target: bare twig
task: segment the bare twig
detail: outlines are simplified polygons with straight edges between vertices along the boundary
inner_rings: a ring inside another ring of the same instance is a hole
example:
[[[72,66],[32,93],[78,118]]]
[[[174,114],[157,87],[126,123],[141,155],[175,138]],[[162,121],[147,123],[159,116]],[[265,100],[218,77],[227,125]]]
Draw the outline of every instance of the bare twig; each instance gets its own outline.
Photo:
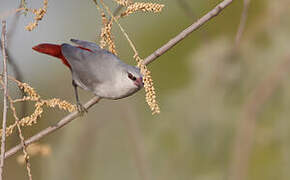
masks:
[[[184,30],[179,34],[173,38],[168,42],[145,59],[144,60],[144,64],[148,64],[150,63],[164,53],[169,50],[178,43],[194,31],[201,27],[204,24],[214,17],[216,16],[224,9],[229,5],[231,4],[233,0],[224,0],[213,9],[205,15],[190,26]]]
[[[17,123],[18,134],[20,139],[22,148],[23,150],[25,162],[26,166],[27,174],[29,178],[29,180],[32,180],[31,165],[29,161],[29,156],[26,150],[26,146],[24,137],[23,136],[21,128],[19,123]],[[16,120],[19,121],[19,119]]]
[[[24,79],[23,74],[21,70],[10,52],[10,48],[8,46],[6,49],[7,56],[9,60],[8,59],[8,63],[11,67],[14,75],[16,79],[22,82],[24,82]],[[11,40],[13,36],[16,29],[17,28],[15,28],[19,20],[20,14],[21,16],[21,11],[17,11],[16,13],[15,11],[15,15],[12,20],[9,27],[8,27],[9,29],[6,34],[7,38],[7,43],[10,47],[11,45]],[[25,115],[27,111],[27,103],[25,102],[24,101],[21,105],[21,114],[20,112],[21,117],[25,116]],[[20,4],[18,8],[18,9],[22,8],[26,8],[22,6],[26,3],[24,2],[26,1],[20,0]],[[25,94],[22,90],[21,92],[22,96],[25,96]],[[2,44],[0,44],[0,49],[2,49]]]
[[[233,159],[230,167],[231,167],[229,174],[229,180],[242,180],[247,179],[248,171],[249,159],[253,145],[253,139],[256,127],[257,119],[258,114],[262,109],[263,104],[267,101],[279,86],[282,80],[286,77],[286,73],[290,72],[290,55],[287,60],[277,67],[274,72],[270,74],[254,89],[244,105],[242,119],[238,122],[237,127],[237,132],[234,149]]]
[[[160,56],[166,52],[183,39],[189,34],[200,27],[215,16],[216,16],[225,8],[230,4],[231,4],[233,0],[224,0],[212,10],[205,15],[195,23],[191,26],[182,32],[163,46],[157,50],[152,54],[145,59],[145,63],[144,64],[146,65],[152,62]],[[62,127],[73,120],[81,115],[77,112],[73,112],[68,115],[59,121],[56,125],[48,127],[25,141],[25,144],[30,144],[53,132]],[[5,154],[5,158],[6,158],[14,154],[21,149],[21,145],[16,145],[16,146],[12,148]],[[100,99],[99,97],[95,97],[88,101],[85,105],[86,109],[88,109],[98,102]]]
[[[8,88],[7,83],[8,85],[7,68],[7,63],[6,48],[6,44],[5,46],[6,40],[6,21],[4,20],[2,20],[2,28],[1,43],[3,48],[2,49],[3,63],[3,67],[4,85],[4,95],[3,99],[4,99],[3,106],[3,110],[2,129],[1,148],[0,167],[0,180],[4,179],[3,178],[4,163],[5,155],[5,148],[6,132],[7,114],[8,109],[8,105],[7,101],[8,97]]]
[[[24,155],[24,160],[26,164],[27,173],[28,173],[29,180],[32,180],[31,167],[31,165],[29,161],[29,156],[26,149],[24,136],[23,136],[21,128],[19,123],[20,121],[17,115],[16,109],[13,103],[14,103],[12,98],[8,94],[8,99],[10,104],[10,108],[12,111],[14,118],[16,122],[16,124],[18,131],[18,136],[19,136],[23,151]],[[4,90],[4,83],[2,79],[0,79],[0,83]],[[12,78],[8,76],[8,80],[10,78]]]
[[[16,109],[15,108],[13,104],[13,100],[9,95],[8,98],[10,102],[10,108],[13,112],[14,117],[17,124],[16,124],[18,131],[18,135],[20,139],[21,145],[23,150],[24,158],[26,166],[27,173],[29,178],[29,180],[32,180],[31,165],[29,161],[29,156],[26,149],[25,140],[23,135],[22,132],[19,122],[20,121],[17,115]]]
[[[7,56],[9,60],[8,62],[11,68],[12,73],[13,73],[15,78],[20,81],[23,82],[24,82],[24,76],[19,66],[16,62],[16,59],[13,57],[11,52],[10,51],[9,46],[7,49]],[[27,102],[23,102],[21,105],[20,117],[24,117],[27,113],[28,108],[28,104]],[[23,90],[19,90],[22,91],[18,93],[22,96],[22,97],[26,95],[24,91]],[[7,33],[7,38],[9,44],[9,42],[8,35]],[[9,31],[8,32],[9,34]]]
[[[50,126],[31,137],[25,141],[25,144],[28,145],[32,143],[53,132],[67,124],[78,117],[82,115],[76,111],[71,113],[59,121],[59,122],[52,126]],[[19,144],[17,145],[6,152],[5,157],[6,158],[14,154],[22,148],[21,144]],[[97,103],[98,103],[101,98],[97,97],[93,97],[92,99],[87,102],[84,106],[87,109],[91,108],[91,107]]]
[[[245,28],[247,18],[248,14],[249,4],[250,4],[250,0],[244,0],[243,7],[243,9],[241,17],[239,26],[236,34],[235,43],[235,47],[237,48],[239,46],[241,38]]]

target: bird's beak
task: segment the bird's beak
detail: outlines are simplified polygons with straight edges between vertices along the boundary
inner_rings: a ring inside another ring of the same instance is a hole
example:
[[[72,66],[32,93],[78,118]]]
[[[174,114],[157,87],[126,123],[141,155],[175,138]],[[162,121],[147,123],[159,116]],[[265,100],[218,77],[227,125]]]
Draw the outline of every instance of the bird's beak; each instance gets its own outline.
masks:
[[[141,76],[139,79],[138,77],[135,81],[135,85],[139,87],[140,88],[142,88],[144,86],[143,79]]]

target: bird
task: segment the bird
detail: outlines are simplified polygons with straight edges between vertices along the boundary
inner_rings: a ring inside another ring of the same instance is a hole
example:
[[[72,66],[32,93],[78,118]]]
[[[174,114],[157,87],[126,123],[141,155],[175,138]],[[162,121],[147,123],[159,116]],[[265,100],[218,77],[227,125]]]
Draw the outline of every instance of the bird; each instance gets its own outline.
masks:
[[[82,40],[71,39],[69,40],[76,45],[71,45],[66,43],[60,44],[41,43],[31,48],[40,53],[46,54],[60,59],[64,65],[70,69],[72,77],[72,83],[74,90],[77,106],[77,110],[80,112],[87,111],[84,106],[80,102],[78,92],[78,87],[87,91],[91,91],[97,96],[101,98],[116,100],[130,96],[139,90],[144,86],[143,77],[138,67],[127,64],[120,60],[117,56],[106,50],[101,48],[95,43]]]

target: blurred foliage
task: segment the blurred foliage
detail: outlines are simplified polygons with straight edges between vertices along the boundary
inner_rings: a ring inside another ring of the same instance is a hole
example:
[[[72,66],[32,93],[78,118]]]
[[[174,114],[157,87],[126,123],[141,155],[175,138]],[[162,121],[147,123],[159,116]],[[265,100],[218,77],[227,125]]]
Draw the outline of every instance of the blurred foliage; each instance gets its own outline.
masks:
[[[244,105],[254,89],[283,63],[289,58],[290,24],[289,20],[290,8],[288,0],[273,1],[267,0],[257,0],[251,2],[245,31],[239,49],[233,53],[234,40],[242,9],[242,1],[236,1],[225,10],[222,14],[215,18],[149,66],[152,72],[161,106],[161,114],[153,117],[146,106],[143,91],[124,100],[114,101],[104,100],[95,106],[88,114],[40,141],[51,144],[52,152],[51,157],[31,157],[33,179],[93,179],[141,179],[139,170],[140,162],[144,165],[148,179],[189,179],[206,180],[210,179],[221,180],[227,179],[231,166],[238,122],[242,120]],[[33,53],[30,49],[32,45],[42,42],[63,42],[72,37],[94,41],[97,33],[99,33],[101,20],[92,2],[66,1],[50,1],[46,16],[34,33],[26,33],[21,25],[29,21],[22,18],[13,37],[13,45],[15,57],[26,73],[25,79],[38,91],[46,96],[74,100],[69,71],[64,69],[61,63],[50,58]],[[249,173],[249,180],[290,179],[290,155],[289,131],[290,84],[288,80],[289,74],[285,74],[286,78],[280,82],[279,86],[263,105],[257,116],[257,124],[253,138],[254,145],[250,154]],[[142,57],[147,56],[216,5],[218,1],[193,1],[187,0],[195,15],[191,20],[178,5],[177,1],[159,1],[165,4],[164,11],[159,15],[137,15],[120,22],[134,41]],[[51,110],[44,114],[39,124],[33,128],[26,128],[24,133],[27,137],[48,126],[53,124],[66,113]],[[116,44],[121,58],[133,65],[132,53],[129,46],[116,27],[113,27],[116,38]],[[16,163],[16,158],[10,158],[5,169],[7,179],[19,179],[25,177],[25,168]],[[82,90],[81,97],[83,102],[93,95]],[[18,141],[17,135],[9,137],[10,147]],[[130,119],[137,124],[133,126],[125,119]],[[145,161],[137,160],[141,153]],[[139,134],[134,140],[134,132]]]

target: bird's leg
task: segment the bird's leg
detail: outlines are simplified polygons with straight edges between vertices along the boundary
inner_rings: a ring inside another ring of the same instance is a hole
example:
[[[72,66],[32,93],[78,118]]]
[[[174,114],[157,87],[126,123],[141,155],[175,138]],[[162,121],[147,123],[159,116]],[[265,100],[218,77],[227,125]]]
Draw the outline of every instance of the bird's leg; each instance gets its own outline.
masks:
[[[77,104],[77,108],[78,112],[83,113],[84,112],[88,112],[86,108],[80,103],[78,93],[77,85],[73,79],[72,84],[74,88],[75,95]]]

